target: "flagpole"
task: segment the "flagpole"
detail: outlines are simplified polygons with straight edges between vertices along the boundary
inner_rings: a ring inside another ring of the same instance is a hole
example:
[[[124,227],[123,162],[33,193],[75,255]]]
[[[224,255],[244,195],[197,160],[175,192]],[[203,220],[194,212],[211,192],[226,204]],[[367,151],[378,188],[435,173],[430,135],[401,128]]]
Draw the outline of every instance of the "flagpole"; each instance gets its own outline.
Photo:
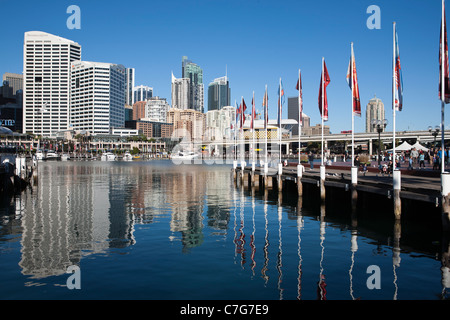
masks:
[[[324,141],[323,137],[324,131],[324,56],[322,59],[322,81],[321,85],[322,89],[321,96],[322,94],[322,117],[321,122],[322,126],[321,131],[321,153],[322,151],[321,160],[321,166],[325,165],[324,164]]]
[[[441,156],[441,174],[444,174],[445,170],[445,148],[444,127],[445,129],[444,122],[445,100],[445,85],[444,81],[445,69],[443,68],[447,68],[445,64],[446,59],[444,49],[445,51],[444,44],[444,39],[445,35],[444,30],[444,23],[445,15],[444,17],[445,0],[442,0],[442,5],[441,40],[441,149],[442,147]]]
[[[235,149],[234,160],[238,161],[237,160],[237,114],[238,110],[237,107],[236,107],[235,121],[234,134],[234,151]],[[236,102],[236,99],[235,101],[235,107],[236,105],[237,106]]]
[[[282,159],[281,152],[281,134],[282,136],[281,129],[282,125],[281,124],[282,120],[281,107],[281,100],[282,102],[281,93],[281,78],[280,76],[279,91],[279,104],[278,108],[279,118],[279,150],[280,152],[279,157],[279,161],[280,165],[282,162],[281,157]]]
[[[267,151],[268,143],[268,114],[267,116],[268,110],[268,105],[267,88],[267,84],[265,87],[265,109],[264,113],[265,129],[265,166],[267,166],[268,156],[268,149]]]
[[[354,104],[353,89],[354,82],[353,80],[354,74],[353,65],[354,63],[353,58],[354,60],[353,51],[353,42],[351,42],[351,58],[350,65],[351,63],[350,70],[350,77],[349,81],[351,82],[351,101],[352,123],[352,167],[354,167],[354,117],[353,102]]]
[[[240,130],[240,140],[241,145],[244,139],[244,148],[242,148],[242,144],[240,147],[241,151],[241,165],[245,160],[245,141],[243,133],[243,126],[245,122],[244,114],[243,101],[243,96],[241,96],[241,114],[240,123],[241,121]]]
[[[396,168],[395,157],[395,147],[396,127],[396,117],[395,107],[396,109],[395,100],[395,65],[396,47],[395,36],[396,36],[395,32],[396,26],[396,22],[393,22],[393,65],[392,92],[392,96],[393,116],[393,156],[392,154],[393,160],[393,170],[397,169]],[[397,79],[398,82],[401,79]]]
[[[254,90],[253,92],[252,109],[252,131],[251,129],[252,137],[252,149],[253,151],[252,160],[253,158],[252,162],[255,163],[255,142],[254,131],[255,121],[254,117],[255,109],[255,100]],[[253,164],[252,165],[253,167]]]
[[[302,103],[301,98],[301,71],[299,68],[299,86],[298,91],[299,91],[298,95],[299,111],[299,120],[298,137],[299,141],[298,150],[298,160],[299,166],[301,163],[301,158],[300,160],[301,152],[301,139],[302,117],[301,119],[302,115],[301,104]]]

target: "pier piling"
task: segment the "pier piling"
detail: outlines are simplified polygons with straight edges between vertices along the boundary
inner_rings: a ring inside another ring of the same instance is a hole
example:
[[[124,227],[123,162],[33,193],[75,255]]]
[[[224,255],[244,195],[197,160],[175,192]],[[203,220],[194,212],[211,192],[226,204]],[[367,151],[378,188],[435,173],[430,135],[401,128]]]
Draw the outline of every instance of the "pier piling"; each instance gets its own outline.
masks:
[[[400,196],[401,186],[401,172],[398,170],[394,170],[393,173],[393,183],[394,203],[394,211],[395,219],[400,220],[401,216],[401,200]]]
[[[325,167],[326,166],[322,165],[320,167],[320,185],[319,183],[320,191],[320,198],[322,203],[326,202],[325,201]]]
[[[354,166],[351,169],[351,200],[352,210],[354,211],[356,210],[358,194],[357,189],[357,182],[358,168]]]
[[[283,169],[282,171],[283,166],[282,163],[279,163],[278,166],[278,173],[277,182],[278,192],[282,192],[283,183],[282,178],[282,173]]]
[[[303,165],[299,164],[297,166],[297,185],[298,195],[301,197],[303,194],[303,186],[301,181],[303,173],[304,168]]]
[[[450,231],[450,194],[450,173],[446,172],[445,172],[441,174],[441,190],[442,196],[441,201],[442,205],[442,219],[443,229],[446,231]]]

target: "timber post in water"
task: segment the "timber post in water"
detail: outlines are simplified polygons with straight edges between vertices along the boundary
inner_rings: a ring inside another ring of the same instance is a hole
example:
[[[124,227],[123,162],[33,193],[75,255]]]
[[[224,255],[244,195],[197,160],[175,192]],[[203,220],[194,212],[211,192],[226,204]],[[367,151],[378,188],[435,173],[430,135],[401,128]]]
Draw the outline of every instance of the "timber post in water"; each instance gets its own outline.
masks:
[[[450,190],[450,173],[446,172],[445,172],[441,174],[441,189],[442,195],[441,195],[442,217],[442,221],[443,229],[446,231],[450,231],[450,196],[449,198]]]
[[[393,185],[394,201],[394,212],[395,218],[396,220],[400,220],[401,216],[401,200],[400,196],[401,186],[401,174],[400,170],[394,170],[393,173]]]

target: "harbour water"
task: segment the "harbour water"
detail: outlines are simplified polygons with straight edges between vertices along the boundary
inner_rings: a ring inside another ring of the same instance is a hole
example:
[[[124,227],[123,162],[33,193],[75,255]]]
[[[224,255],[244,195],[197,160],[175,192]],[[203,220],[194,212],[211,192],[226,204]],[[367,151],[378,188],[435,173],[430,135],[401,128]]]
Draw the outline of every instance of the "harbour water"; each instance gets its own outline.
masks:
[[[314,190],[306,190],[302,201],[298,201],[296,193],[267,193],[249,190],[234,185],[230,165],[175,165],[169,160],[126,162],[77,161],[40,163],[38,185],[11,199],[2,199],[0,206],[1,223],[0,228],[0,299],[100,299],[227,300],[314,300],[318,299],[339,300],[436,300],[448,298],[448,270],[442,261],[448,246],[442,236],[438,218],[414,213],[417,217],[395,224],[391,210],[380,205],[368,205],[352,215],[351,208],[337,197],[321,207]],[[68,288],[72,273],[67,272],[72,265],[78,267],[79,288]],[[411,217],[416,208],[409,208]]]

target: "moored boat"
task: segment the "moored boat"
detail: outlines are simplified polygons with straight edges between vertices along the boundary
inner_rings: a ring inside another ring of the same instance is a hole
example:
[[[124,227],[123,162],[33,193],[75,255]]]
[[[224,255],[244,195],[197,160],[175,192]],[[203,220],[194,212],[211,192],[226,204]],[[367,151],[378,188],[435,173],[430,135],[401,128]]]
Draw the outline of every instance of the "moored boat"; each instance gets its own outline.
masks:
[[[116,159],[116,155],[114,153],[110,152],[106,152],[104,153],[103,153],[101,157],[101,161],[115,161]]]
[[[124,157],[123,155],[123,160],[126,161],[132,161],[133,159],[132,154],[131,156],[130,152],[125,152]]]
[[[60,160],[60,156],[54,151],[53,150],[49,150],[46,154],[45,158],[43,159],[46,160]]]

